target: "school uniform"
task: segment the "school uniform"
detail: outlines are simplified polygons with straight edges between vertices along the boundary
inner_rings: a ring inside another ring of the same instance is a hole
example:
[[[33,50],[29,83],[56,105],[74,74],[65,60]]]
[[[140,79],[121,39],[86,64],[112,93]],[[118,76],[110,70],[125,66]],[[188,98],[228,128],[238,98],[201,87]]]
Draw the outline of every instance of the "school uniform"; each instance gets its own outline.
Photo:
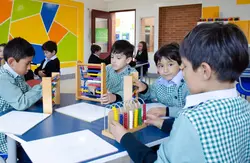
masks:
[[[30,107],[31,106],[42,97],[42,87],[41,85],[37,85],[32,88],[25,82],[24,77],[19,75],[6,63],[0,68],[0,113],[2,113],[12,109],[13,108],[17,110],[24,110]],[[0,133],[0,151],[6,154],[7,150],[5,135]]]
[[[196,162],[199,163],[206,162],[210,163],[219,162],[249,162],[250,158],[250,105],[248,101],[238,96],[235,88],[223,90],[214,91],[193,95],[187,96],[186,104],[179,116],[175,121],[169,139],[161,144],[160,148],[156,154],[150,149],[135,139],[131,133],[126,134],[121,138],[121,143],[128,152],[133,161],[138,162],[147,162],[168,163],[168,162],[175,163],[188,162],[192,163]],[[133,143],[133,147],[128,145]]]
[[[43,70],[45,75],[47,76],[45,77],[51,77],[53,71],[54,72],[60,72],[60,62],[56,55],[53,56],[53,57],[49,59],[47,58],[44,59],[41,64],[34,72],[37,76],[39,74],[37,73],[41,70]]]
[[[111,65],[107,65],[109,66],[106,66],[106,84],[107,90],[111,93],[116,95],[116,101],[122,101],[123,99],[124,92],[123,88],[124,84],[124,76],[128,76],[129,75],[133,72],[138,72],[135,69],[130,67],[129,65],[125,67],[122,71],[118,73],[113,69]]]
[[[175,117],[177,117],[178,113],[185,105],[186,100],[186,96],[189,95],[189,91],[183,77],[182,71],[179,71],[177,75],[170,81],[168,81],[164,78],[163,77],[159,77],[152,85],[148,87],[148,89],[140,93],[139,95],[142,99],[146,100],[157,101],[167,106],[166,116]]]

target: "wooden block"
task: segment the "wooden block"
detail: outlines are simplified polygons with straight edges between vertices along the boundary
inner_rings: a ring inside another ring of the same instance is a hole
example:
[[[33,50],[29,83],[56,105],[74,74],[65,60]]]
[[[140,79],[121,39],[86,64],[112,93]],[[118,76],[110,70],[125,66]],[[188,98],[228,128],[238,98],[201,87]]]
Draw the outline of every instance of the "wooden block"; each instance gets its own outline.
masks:
[[[42,80],[42,86],[43,102],[43,113],[50,114],[54,113],[53,112],[52,103],[52,91],[51,78],[49,77],[43,77]]]
[[[115,139],[113,135],[108,131],[110,130],[105,129],[107,130],[102,130],[102,135],[103,135],[112,139]],[[133,133],[138,131],[146,127],[148,127],[144,124],[140,126],[139,126],[136,128],[135,128],[127,131]]]
[[[124,93],[123,101],[127,101],[131,100],[133,93],[133,77],[131,76],[124,76],[124,85],[123,89]]]

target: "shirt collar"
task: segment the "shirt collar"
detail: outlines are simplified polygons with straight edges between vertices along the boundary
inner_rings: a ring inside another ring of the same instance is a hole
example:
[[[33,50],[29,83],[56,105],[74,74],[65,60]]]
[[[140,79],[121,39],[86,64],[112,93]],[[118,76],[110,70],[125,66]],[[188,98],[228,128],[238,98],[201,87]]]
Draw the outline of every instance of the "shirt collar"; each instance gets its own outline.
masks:
[[[179,71],[177,75],[170,81],[174,82],[177,86],[179,86],[183,78],[183,76],[182,71]]]
[[[3,68],[11,73],[14,77],[15,78],[19,76],[8,64],[7,61],[3,66]]]
[[[183,80],[183,76],[182,71],[179,71],[177,75],[171,80],[169,81],[162,77],[160,77],[159,81],[158,79],[159,84],[162,84],[167,86],[172,84],[176,84],[177,86],[181,86],[180,85]]]
[[[209,100],[217,100],[221,99],[237,97],[238,95],[236,89],[237,88],[234,88],[230,89],[220,90],[207,92],[193,95],[190,95],[186,97],[186,104],[184,108],[189,108],[187,107],[195,106],[203,102],[205,102]]]
[[[55,55],[49,59],[46,57],[45,60],[47,60],[47,61],[56,59],[58,57]]]

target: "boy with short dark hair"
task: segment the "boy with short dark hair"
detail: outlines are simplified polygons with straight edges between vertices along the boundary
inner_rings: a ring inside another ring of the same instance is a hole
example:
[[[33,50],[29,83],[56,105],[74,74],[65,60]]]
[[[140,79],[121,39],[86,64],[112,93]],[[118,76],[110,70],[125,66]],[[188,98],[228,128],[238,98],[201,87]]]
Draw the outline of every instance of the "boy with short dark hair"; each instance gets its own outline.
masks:
[[[14,38],[13,40],[9,41],[4,50],[4,55],[5,63],[0,69],[0,113],[2,113],[12,109],[13,108],[17,110],[24,110],[28,108],[38,101],[42,96],[42,89],[41,85],[37,85],[32,88],[26,83],[23,76],[30,70],[30,64],[35,54],[35,51],[31,44],[22,38]],[[5,135],[0,133],[0,152],[6,153],[7,149]]]
[[[42,50],[43,50],[45,55],[45,59],[41,62],[41,65],[33,72],[37,75],[42,78],[43,77],[51,77],[53,71],[54,72],[60,72],[60,62],[56,55],[57,53],[57,44],[55,42],[51,41],[46,41],[42,46]]]
[[[174,163],[179,162],[249,162],[250,158],[250,105],[248,101],[238,96],[234,83],[248,66],[249,61],[248,46],[248,42],[244,34],[236,25],[230,24],[222,24],[215,23],[211,24],[202,24],[195,27],[185,38],[181,45],[180,52],[182,59],[182,68],[184,77],[191,93],[186,99],[186,104],[183,110],[175,121],[168,141],[163,142],[157,154],[147,147],[136,140],[132,134],[127,132],[118,122],[111,122],[111,131],[117,141],[121,143],[128,152],[134,162],[170,162]]]

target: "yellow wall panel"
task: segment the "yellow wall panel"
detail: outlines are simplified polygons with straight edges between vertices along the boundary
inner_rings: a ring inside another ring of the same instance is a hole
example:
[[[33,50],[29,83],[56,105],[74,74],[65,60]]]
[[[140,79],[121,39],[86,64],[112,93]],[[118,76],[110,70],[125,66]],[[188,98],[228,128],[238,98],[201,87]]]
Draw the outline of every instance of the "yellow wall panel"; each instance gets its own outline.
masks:
[[[237,0],[237,4],[250,4],[250,0]]]
[[[219,17],[220,13],[219,15],[220,11],[218,10],[220,10],[219,6],[211,6],[207,7],[203,7],[202,10],[202,18],[215,18]]]
[[[239,27],[244,33],[248,39],[248,43],[250,41],[249,38],[249,29],[250,25],[249,27],[250,24],[249,23],[250,21],[246,20],[244,21],[230,21],[230,23],[236,24],[238,27],[239,25]]]

